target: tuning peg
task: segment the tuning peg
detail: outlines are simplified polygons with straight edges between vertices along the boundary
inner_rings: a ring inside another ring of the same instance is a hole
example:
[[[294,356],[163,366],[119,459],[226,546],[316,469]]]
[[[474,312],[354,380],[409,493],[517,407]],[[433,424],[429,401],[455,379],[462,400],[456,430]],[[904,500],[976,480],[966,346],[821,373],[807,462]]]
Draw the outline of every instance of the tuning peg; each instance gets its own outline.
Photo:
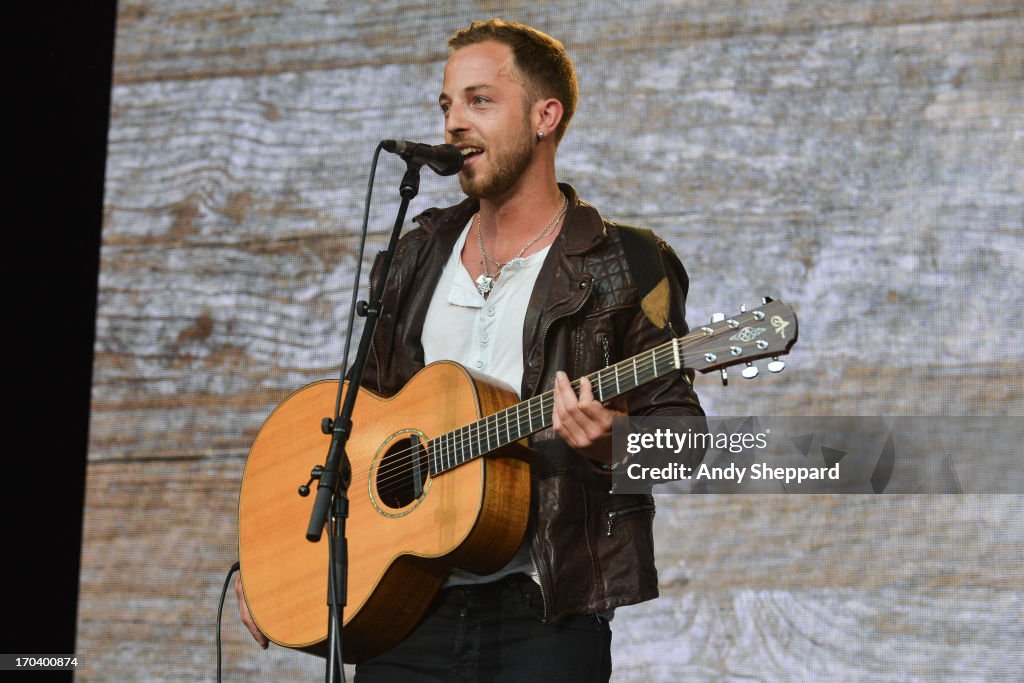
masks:
[[[711,319],[711,323],[715,323],[723,321],[725,318],[725,314],[720,312],[712,313]]]
[[[741,371],[741,375],[746,379],[752,379],[758,375],[759,369],[751,363],[747,363],[745,368]]]
[[[742,313],[746,312],[746,309],[745,304],[741,304],[740,307],[740,313]]]
[[[765,296],[767,297],[762,297],[762,305],[767,305],[767,304],[772,302],[774,300],[770,297]]]
[[[723,387],[728,385],[728,375],[727,370],[726,368],[722,368],[720,372],[721,372],[721,378],[723,383]]]
[[[770,372],[775,373],[781,372],[785,367],[785,362],[778,359],[778,356],[773,356],[772,361],[767,364],[767,368]]]

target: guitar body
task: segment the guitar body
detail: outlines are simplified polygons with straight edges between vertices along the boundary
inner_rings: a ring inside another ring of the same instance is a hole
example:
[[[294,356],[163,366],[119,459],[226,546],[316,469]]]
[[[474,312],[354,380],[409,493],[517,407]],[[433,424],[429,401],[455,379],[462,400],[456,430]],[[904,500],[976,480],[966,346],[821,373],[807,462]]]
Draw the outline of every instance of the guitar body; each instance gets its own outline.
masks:
[[[520,441],[433,477],[428,475],[425,449],[417,445],[516,403],[516,395],[473,378],[463,367],[451,362],[437,362],[420,371],[397,395],[386,399],[362,389],[356,400],[348,452],[352,467],[346,534],[350,561],[343,631],[344,661],[359,663],[397,644],[416,625],[454,566],[483,574],[501,569],[513,555],[524,537],[529,511],[530,473],[525,442]],[[322,418],[333,415],[338,381],[321,381],[298,390],[278,406],[263,425],[252,445],[243,475],[239,499],[239,554],[245,598],[256,625],[276,644],[316,652],[322,650],[327,638],[327,537],[314,544],[305,539],[314,496],[300,497],[296,489],[309,480],[312,467],[323,463],[331,439],[319,429]]]

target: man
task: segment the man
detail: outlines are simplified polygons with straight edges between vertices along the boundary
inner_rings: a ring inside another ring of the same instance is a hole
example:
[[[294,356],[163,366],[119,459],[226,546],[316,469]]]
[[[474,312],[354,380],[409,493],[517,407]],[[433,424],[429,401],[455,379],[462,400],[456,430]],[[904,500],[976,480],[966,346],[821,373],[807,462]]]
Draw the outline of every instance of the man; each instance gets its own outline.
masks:
[[[573,66],[561,43],[530,27],[493,20],[472,25],[452,36],[439,104],[444,117],[446,141],[461,149],[466,161],[459,180],[468,199],[453,208],[428,210],[415,219],[420,226],[402,238],[383,297],[383,307],[363,385],[385,396],[395,393],[425,364],[447,358],[516,389],[523,399],[554,388],[553,429],[534,435],[530,524],[521,548],[504,569],[485,578],[456,569],[419,627],[393,649],[358,666],[357,681],[543,680],[608,681],[611,669],[609,620],[615,608],[657,597],[657,576],[653,561],[651,496],[611,495],[611,428],[614,415],[703,415],[692,387],[692,371],[673,373],[630,392],[614,407],[598,402],[585,375],[649,349],[686,330],[684,316],[687,275],[668,246],[648,234],[603,220],[594,208],[579,200],[571,186],[556,183],[554,157],[576,107],[577,87]],[[237,583],[243,619],[261,645],[267,642],[250,619]],[[582,377],[577,396],[568,377]]]

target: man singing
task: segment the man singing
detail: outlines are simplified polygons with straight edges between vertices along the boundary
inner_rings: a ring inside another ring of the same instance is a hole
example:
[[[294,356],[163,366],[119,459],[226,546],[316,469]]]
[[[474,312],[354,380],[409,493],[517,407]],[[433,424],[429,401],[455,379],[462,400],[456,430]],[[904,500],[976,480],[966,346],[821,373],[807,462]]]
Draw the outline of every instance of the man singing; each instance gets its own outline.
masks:
[[[417,629],[392,649],[357,666],[357,681],[608,681],[611,673],[610,624],[614,609],[658,596],[652,539],[653,499],[648,495],[611,495],[611,469],[624,455],[611,452],[611,431],[613,415],[703,415],[688,371],[671,373],[624,395],[614,406],[598,402],[585,376],[687,332],[684,316],[688,277],[671,248],[648,232],[611,223],[555,177],[555,155],[577,105],[577,83],[573,65],[560,42],[528,26],[496,20],[473,24],[453,35],[439,100],[446,140],[462,152],[465,162],[459,178],[467,199],[454,207],[427,210],[413,220],[419,225],[402,238],[383,297],[383,309],[364,376],[364,387],[383,395],[394,395],[425,364],[448,358],[517,391],[523,399],[554,389],[553,427],[532,437],[530,523],[520,549],[503,569],[486,577],[455,569]],[[237,583],[243,620],[261,645],[268,643],[251,620]],[[581,378],[578,395],[569,378]]]

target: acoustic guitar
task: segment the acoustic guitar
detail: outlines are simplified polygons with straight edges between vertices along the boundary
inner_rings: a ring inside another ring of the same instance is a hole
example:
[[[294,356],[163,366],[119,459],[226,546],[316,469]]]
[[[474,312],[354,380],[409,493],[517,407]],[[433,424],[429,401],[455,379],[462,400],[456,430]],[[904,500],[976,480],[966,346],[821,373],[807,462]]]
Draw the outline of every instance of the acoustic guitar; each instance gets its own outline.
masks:
[[[343,660],[358,663],[395,645],[413,629],[455,566],[484,575],[502,568],[517,550],[525,533],[529,511],[530,480],[528,436],[552,425],[553,395],[550,391],[520,402],[515,394],[481,381],[456,363],[441,361],[422,369],[399,393],[387,399],[361,389],[356,402],[348,451],[352,469],[346,532],[350,559],[346,607],[343,617]],[[242,586],[252,618],[270,640],[285,647],[321,652],[327,639],[327,542],[311,543],[305,537],[313,498],[300,496],[296,488],[309,479],[312,468],[323,461],[331,438],[320,430],[321,419],[332,414],[338,383],[328,380],[307,385],[286,398],[268,417],[253,443],[244,469],[239,498],[239,554]],[[589,376],[596,397],[604,402],[664,375],[689,368],[706,373],[746,362],[745,377],[757,374],[751,361],[776,356],[768,370],[782,369],[777,356],[787,353],[797,339],[796,313],[782,302],[767,300],[764,305],[729,318],[717,315],[712,323]]]

